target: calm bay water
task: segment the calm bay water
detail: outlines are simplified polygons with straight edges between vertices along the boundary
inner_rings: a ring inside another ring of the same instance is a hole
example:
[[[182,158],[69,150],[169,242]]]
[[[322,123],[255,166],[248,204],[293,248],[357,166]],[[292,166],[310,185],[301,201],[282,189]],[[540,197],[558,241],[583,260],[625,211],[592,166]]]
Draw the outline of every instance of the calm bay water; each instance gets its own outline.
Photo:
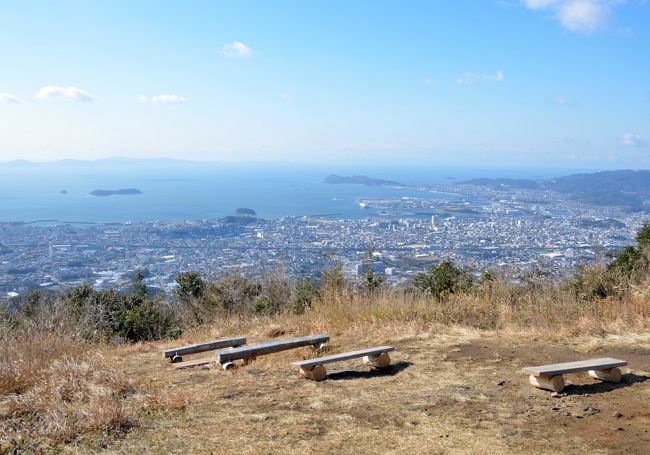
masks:
[[[0,167],[0,221],[17,221],[56,220],[60,222],[110,222],[209,219],[232,215],[238,207],[253,208],[261,218],[277,218],[287,216],[327,215],[334,218],[356,219],[371,216],[372,212],[359,208],[358,201],[362,198],[406,197],[450,197],[427,192],[355,185],[333,185],[323,183],[323,178],[332,173],[343,175],[360,174],[407,183],[428,184],[447,184],[475,177],[497,177],[540,178],[561,175],[556,171],[499,171],[495,170],[382,168],[352,169],[271,165],[202,165],[182,163],[176,165],[112,165],[16,167]],[[94,189],[138,188],[143,195],[96,197],[87,194]]]

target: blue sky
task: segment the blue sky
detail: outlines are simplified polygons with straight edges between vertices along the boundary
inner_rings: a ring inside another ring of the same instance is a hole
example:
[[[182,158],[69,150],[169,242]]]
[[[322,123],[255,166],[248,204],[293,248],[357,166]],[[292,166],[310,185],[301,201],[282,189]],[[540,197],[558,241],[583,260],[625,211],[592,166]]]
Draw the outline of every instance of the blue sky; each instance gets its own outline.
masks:
[[[650,4],[643,0],[363,1],[56,1],[3,0],[0,8],[0,161],[17,159],[50,160],[65,158],[95,159],[109,156],[166,157],[221,161],[270,161],[426,164],[517,167],[650,168]]]

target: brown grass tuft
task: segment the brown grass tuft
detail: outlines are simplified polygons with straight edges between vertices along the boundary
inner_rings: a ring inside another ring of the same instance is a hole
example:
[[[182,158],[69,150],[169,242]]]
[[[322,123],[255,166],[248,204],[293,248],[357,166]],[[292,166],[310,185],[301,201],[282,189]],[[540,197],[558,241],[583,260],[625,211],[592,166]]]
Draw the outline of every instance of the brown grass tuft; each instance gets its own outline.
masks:
[[[112,438],[126,433],[136,424],[143,411],[160,410],[183,410],[186,404],[184,398],[177,396],[169,400],[162,399],[155,393],[145,393],[137,388],[124,372],[116,368],[114,361],[106,357],[101,346],[90,345],[52,334],[44,333],[33,337],[19,336],[12,340],[6,339],[0,347],[0,355],[5,360],[0,365],[0,453],[46,450],[65,444],[92,446],[104,445]]]

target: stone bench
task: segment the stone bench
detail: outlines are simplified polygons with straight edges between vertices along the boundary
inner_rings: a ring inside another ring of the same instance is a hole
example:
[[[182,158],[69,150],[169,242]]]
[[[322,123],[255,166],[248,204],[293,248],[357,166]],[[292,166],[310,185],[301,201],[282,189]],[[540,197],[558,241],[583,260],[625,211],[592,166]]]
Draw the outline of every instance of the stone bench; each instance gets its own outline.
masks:
[[[233,338],[229,338],[183,346],[166,350],[163,351],[163,359],[171,358],[172,363],[177,363],[182,362],[182,355],[190,354],[225,348],[230,347],[234,347],[244,345],[246,342],[246,338],[242,337],[235,337]]]
[[[616,383],[621,380],[622,374],[620,367],[628,365],[626,361],[610,358],[598,358],[594,359],[554,364],[526,367],[523,370],[530,374],[529,380],[531,384],[536,387],[557,392],[561,392],[564,388],[564,381],[563,374],[588,371],[590,376],[596,379]]]
[[[388,352],[394,351],[394,347],[390,346],[380,346],[370,348],[306,360],[291,363],[300,370],[300,375],[306,378],[319,381],[325,379],[327,375],[325,364],[363,357],[363,362],[375,368],[387,368],[390,364],[390,359]]]
[[[221,365],[224,370],[234,367],[233,361],[240,359],[244,360],[246,363],[254,359],[258,356],[282,351],[312,345],[316,350],[320,350],[330,339],[329,335],[325,334],[285,339],[281,339],[269,342],[248,345],[240,347],[223,350],[215,353],[216,362]]]

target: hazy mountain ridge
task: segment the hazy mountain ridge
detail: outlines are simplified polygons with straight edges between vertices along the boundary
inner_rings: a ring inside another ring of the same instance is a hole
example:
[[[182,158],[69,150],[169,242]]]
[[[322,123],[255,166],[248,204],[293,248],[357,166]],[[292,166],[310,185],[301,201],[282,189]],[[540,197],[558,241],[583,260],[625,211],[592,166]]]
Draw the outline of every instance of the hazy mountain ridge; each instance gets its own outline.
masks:
[[[53,161],[42,161],[16,160],[4,162],[0,162],[0,168],[27,168],[50,167],[88,167],[111,166],[157,165],[197,164],[201,162],[169,158],[131,158],[117,156],[93,160],[65,159]]]
[[[565,194],[571,199],[585,203],[604,206],[615,205],[626,207],[633,211],[650,211],[650,204],[646,203],[650,200],[650,170],[616,170],[577,174],[546,180],[495,178],[474,179],[458,183],[497,188],[530,189],[545,189]]]

